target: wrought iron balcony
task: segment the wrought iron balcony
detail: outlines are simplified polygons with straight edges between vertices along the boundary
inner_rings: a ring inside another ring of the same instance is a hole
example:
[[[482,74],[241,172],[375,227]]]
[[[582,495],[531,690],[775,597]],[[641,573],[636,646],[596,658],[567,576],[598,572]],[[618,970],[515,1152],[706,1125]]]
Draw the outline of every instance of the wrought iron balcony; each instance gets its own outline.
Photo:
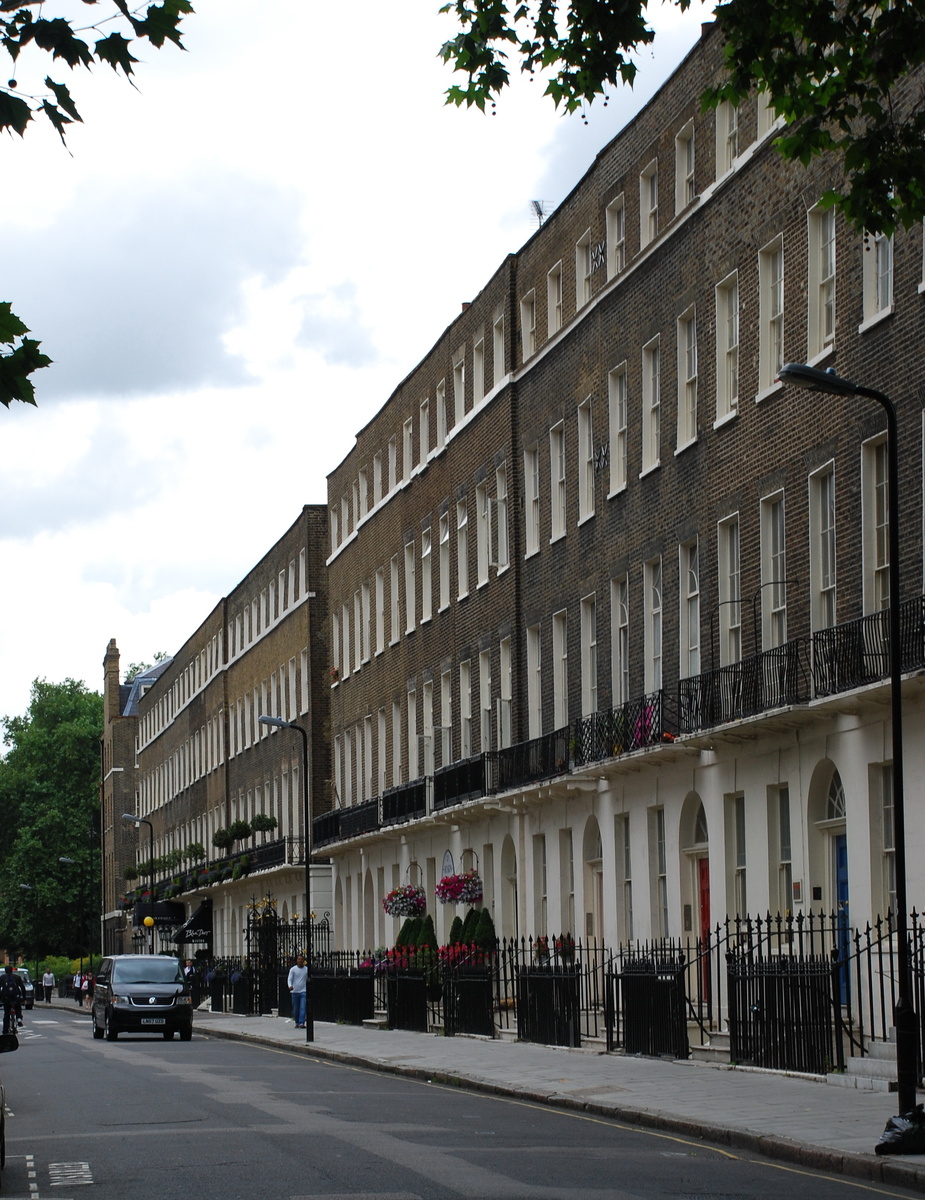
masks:
[[[491,768],[490,792],[495,793],[510,790],[565,773],[569,768],[569,751],[570,729],[566,727],[550,734],[541,736],[491,753]]]
[[[460,803],[468,802],[486,795],[486,755],[478,754],[437,769],[433,777],[433,809],[438,810]]]
[[[783,645],[699,675],[680,680],[678,686],[679,708],[679,732],[691,733],[761,713],[772,709],[806,702],[809,697],[805,639],[793,639]]]
[[[427,811],[427,803],[428,777],[422,777],[417,780],[390,788],[382,793],[382,805],[381,822],[383,826],[402,822],[425,816]]]
[[[882,610],[832,627],[816,631],[813,635],[813,679],[816,696],[827,696],[866,685],[884,678],[889,674],[889,623],[888,610]],[[925,598],[917,597],[900,605],[902,670],[907,671],[925,667]]]
[[[616,757],[634,750],[674,740],[677,732],[677,722],[666,701],[666,692],[659,690],[628,701],[612,709],[596,713],[575,722],[571,751],[572,764],[578,765],[611,757]]]

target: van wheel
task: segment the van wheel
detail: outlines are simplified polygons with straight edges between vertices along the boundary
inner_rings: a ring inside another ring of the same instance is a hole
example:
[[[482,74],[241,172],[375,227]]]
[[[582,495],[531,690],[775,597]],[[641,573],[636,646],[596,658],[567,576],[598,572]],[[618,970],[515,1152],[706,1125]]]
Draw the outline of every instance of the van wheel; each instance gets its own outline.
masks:
[[[112,1022],[111,1014],[107,1012],[105,1019],[105,1038],[109,1041],[115,1041],[118,1037],[118,1031],[114,1026]]]
[[[174,1030],[163,1030],[163,1036],[164,1040],[172,1040],[174,1036]]]
[[[92,1014],[92,1025],[93,1039],[102,1040],[104,1036],[104,1030],[97,1023],[95,1010]]]
[[[186,1042],[191,1041],[192,1037],[192,1029],[191,1028],[187,1029],[182,1029],[180,1032],[180,1040]]]

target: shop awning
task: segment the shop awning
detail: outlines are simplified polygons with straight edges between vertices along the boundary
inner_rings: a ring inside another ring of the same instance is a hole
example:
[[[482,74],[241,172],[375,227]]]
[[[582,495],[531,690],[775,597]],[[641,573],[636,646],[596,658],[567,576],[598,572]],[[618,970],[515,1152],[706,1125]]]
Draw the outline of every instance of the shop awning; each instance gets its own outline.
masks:
[[[172,939],[176,944],[205,943],[212,940],[212,905],[210,900],[202,903],[196,911],[177,929]]]

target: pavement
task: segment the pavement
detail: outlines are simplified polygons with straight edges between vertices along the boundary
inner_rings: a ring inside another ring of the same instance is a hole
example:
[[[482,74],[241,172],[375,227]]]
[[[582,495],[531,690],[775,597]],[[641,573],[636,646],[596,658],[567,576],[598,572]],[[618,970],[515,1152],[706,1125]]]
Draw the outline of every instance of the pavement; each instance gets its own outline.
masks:
[[[195,1011],[193,1033],[285,1049],[312,1057],[604,1116],[624,1124],[654,1128],[815,1169],[925,1193],[925,1155],[877,1156],[873,1151],[888,1118],[896,1112],[896,1095],[827,1085],[822,1077],[787,1074],[720,1064],[608,1054],[597,1048],[568,1049],[477,1037],[456,1037],[315,1022],[313,1043],[287,1018]],[[72,1001],[54,1000],[51,1006],[76,1010]],[[48,1006],[36,1003],[35,1014]]]

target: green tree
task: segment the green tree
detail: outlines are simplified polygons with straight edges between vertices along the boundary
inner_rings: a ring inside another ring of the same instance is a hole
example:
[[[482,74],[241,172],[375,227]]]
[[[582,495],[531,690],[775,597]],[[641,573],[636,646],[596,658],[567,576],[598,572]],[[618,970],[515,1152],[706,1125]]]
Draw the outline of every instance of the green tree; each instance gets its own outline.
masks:
[[[189,0],[171,0],[129,7],[127,0],[106,0],[106,12],[95,13],[96,20],[80,26],[51,11],[48,0],[0,0],[0,45],[12,61],[0,77],[9,81],[0,88],[0,130],[22,135],[37,113],[47,117],[64,143],[67,126],[82,120],[67,85],[44,73],[45,64],[58,75],[61,64],[72,70],[106,64],[130,80],[137,59],[131,51],[135,42],[145,42],[159,50],[168,41],[181,48],[180,25],[183,16],[193,11]],[[30,376],[37,370],[48,366],[52,360],[39,349],[39,341],[25,336],[31,331],[12,310],[11,302],[0,302],[0,402],[8,408],[13,400],[35,404],[34,386]],[[19,68],[36,60],[42,65],[37,77],[44,75],[44,82],[20,90]],[[82,0],[87,8],[96,8],[101,0]]]
[[[723,36],[727,77],[703,96],[707,107],[726,99],[736,104],[753,89],[766,92],[775,111],[788,123],[775,145],[784,157],[807,164],[814,156],[829,155],[838,161],[843,182],[826,196],[856,228],[889,233],[898,225],[909,227],[925,218],[925,102],[912,73],[925,62],[925,4],[920,0],[729,0],[714,9]],[[632,83],[637,69],[633,56],[655,39],[643,0],[526,0],[511,9],[504,0],[452,0],[440,10],[455,14],[461,31],[442,46],[442,58],[469,81],[447,89],[447,102],[486,108],[510,82],[510,61],[547,79],[546,93],[567,111],[573,111],[614,87]],[[684,11],[691,0],[670,0]]]
[[[68,678],[60,685],[37,679],[32,686],[30,706],[25,716],[2,718],[3,740],[8,749],[0,764],[0,835],[5,850],[0,863],[0,940],[9,948],[28,952],[30,957],[88,947],[93,923],[97,918],[100,883],[100,855],[98,829],[99,779],[99,739],[102,731],[103,697]],[[59,863],[59,855],[73,859],[74,865]]]

